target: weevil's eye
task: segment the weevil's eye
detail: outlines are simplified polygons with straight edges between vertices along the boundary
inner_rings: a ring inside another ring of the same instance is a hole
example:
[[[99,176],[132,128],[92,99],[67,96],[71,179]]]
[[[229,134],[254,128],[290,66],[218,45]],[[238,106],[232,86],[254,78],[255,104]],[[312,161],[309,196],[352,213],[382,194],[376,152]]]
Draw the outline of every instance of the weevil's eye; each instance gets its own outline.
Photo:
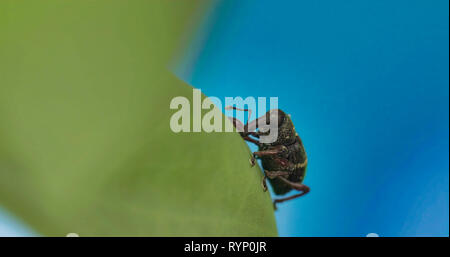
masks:
[[[278,120],[278,126],[282,126],[280,125],[283,124],[285,117],[285,113],[279,109],[273,109],[266,113],[266,119],[269,123],[271,120],[271,118],[277,118]]]
[[[277,108],[277,112],[276,112],[278,116],[278,126],[281,126],[283,124],[286,114],[282,111],[278,109]]]

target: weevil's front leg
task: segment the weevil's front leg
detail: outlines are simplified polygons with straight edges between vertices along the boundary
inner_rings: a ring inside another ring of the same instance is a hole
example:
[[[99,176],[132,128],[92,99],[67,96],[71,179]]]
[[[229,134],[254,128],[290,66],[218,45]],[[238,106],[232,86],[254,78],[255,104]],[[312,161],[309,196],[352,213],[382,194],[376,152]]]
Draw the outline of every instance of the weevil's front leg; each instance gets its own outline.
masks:
[[[279,203],[289,200],[297,198],[302,196],[306,194],[310,191],[310,188],[307,186],[303,184],[292,182],[281,176],[276,177],[281,180],[285,183],[290,186],[294,189],[298,191],[301,191],[301,193],[288,197],[277,199],[275,199],[273,203],[274,207],[275,210],[276,208],[276,204]]]
[[[251,138],[247,136],[243,137],[243,139],[249,142],[253,143],[259,147],[260,145],[261,147],[261,143],[255,139]]]
[[[244,124],[239,120],[233,117],[228,117],[243,139],[249,142],[253,143],[259,147],[261,144],[259,141],[248,136],[251,135],[255,135],[253,134],[257,132],[252,132],[248,133],[243,131],[245,131]]]
[[[260,138],[261,135],[269,135],[270,133],[270,131],[263,132],[261,131],[258,131],[254,132],[249,132],[246,134],[253,136],[257,138]]]

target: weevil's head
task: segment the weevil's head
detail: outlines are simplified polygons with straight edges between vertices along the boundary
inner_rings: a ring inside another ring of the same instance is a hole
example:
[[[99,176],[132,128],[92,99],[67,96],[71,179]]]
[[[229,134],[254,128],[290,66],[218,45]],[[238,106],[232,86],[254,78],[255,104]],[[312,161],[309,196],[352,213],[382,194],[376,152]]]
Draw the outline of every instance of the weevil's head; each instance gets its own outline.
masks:
[[[267,124],[269,124],[266,128],[270,133],[265,138],[261,138],[261,142],[271,145],[284,145],[292,143],[296,140],[296,134],[295,129],[289,115],[279,109],[273,109],[266,113],[266,118]]]
[[[287,145],[294,143],[296,141],[297,133],[296,133],[294,125],[289,115],[282,112],[282,114],[279,114],[280,117],[278,131],[278,137],[277,142],[278,144]]]

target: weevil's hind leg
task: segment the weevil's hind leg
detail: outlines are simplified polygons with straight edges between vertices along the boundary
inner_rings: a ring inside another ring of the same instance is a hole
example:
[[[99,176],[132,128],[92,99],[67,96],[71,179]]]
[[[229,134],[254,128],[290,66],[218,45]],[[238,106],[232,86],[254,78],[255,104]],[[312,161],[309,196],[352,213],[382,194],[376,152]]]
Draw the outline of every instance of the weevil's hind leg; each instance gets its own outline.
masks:
[[[289,175],[289,172],[285,171],[270,171],[264,170],[264,175],[262,179],[262,183],[263,191],[266,192],[268,188],[267,187],[266,179],[268,178],[272,179],[276,177],[281,176]]]
[[[282,177],[279,177],[279,178],[294,189],[298,191],[301,191],[301,193],[288,197],[277,199],[275,199],[273,203],[274,207],[275,211],[276,209],[276,204],[279,203],[297,198],[302,196],[306,194],[310,191],[310,188],[304,184],[296,183],[289,181],[286,179]]]
[[[293,195],[294,196],[284,197],[286,198],[275,199],[273,203],[275,211],[277,209],[276,206],[277,203],[279,203],[297,198],[302,196],[306,194],[310,191],[310,188],[304,184],[292,182],[283,177],[284,176],[277,175],[276,177],[288,185],[292,187],[292,189],[294,189],[298,191],[301,191],[301,193]]]
[[[266,180],[267,178],[272,179],[276,177],[289,175],[290,173],[287,171],[270,171],[264,170],[264,175],[262,180],[262,184],[263,190],[265,193],[267,190],[267,185]]]
[[[277,203],[280,203],[285,201],[294,199],[302,196],[306,194],[307,192],[304,191],[304,192],[288,197],[277,199],[276,198],[273,202],[274,209],[277,210]]]

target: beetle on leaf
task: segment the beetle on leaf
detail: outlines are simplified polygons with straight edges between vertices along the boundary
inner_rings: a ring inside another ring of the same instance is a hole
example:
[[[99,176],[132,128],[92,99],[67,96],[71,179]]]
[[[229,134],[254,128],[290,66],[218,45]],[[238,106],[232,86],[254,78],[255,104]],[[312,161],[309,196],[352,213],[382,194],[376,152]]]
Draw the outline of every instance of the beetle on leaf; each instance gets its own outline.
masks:
[[[302,196],[306,194],[310,191],[309,187],[301,183],[304,179],[308,162],[307,156],[302,141],[295,130],[293,123],[289,115],[285,114],[281,109],[272,109],[262,116],[245,124],[233,117],[229,117],[240,134],[243,139],[258,146],[258,151],[254,152],[250,160],[251,165],[254,166],[257,159],[261,159],[264,175],[262,182],[263,190],[267,191],[266,179],[268,179],[276,195],[284,195],[294,189],[301,192],[300,193],[287,197],[275,199],[273,203],[276,210],[276,204]],[[260,139],[269,132],[264,131],[260,124],[265,124],[276,119],[278,132],[277,137],[269,142]],[[240,109],[232,106],[228,106],[224,109],[231,110],[248,111],[250,118],[251,114],[251,110],[247,109]]]

